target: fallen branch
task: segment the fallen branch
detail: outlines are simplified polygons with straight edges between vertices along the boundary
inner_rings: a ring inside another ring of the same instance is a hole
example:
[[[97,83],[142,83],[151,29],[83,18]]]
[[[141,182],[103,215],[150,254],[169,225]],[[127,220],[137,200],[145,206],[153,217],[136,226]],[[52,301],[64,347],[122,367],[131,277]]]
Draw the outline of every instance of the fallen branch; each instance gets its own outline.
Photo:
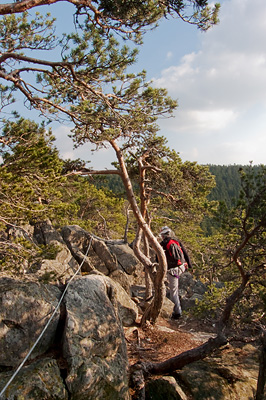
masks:
[[[241,284],[239,286],[226,300],[226,304],[219,321],[217,325],[218,329],[217,336],[208,340],[208,341],[193,349],[184,352],[178,355],[160,363],[142,362],[138,362],[131,367],[131,372],[130,374],[132,387],[134,391],[133,400],[145,400],[145,379],[151,375],[162,375],[172,373],[183,368],[183,367],[196,361],[201,360],[212,354],[214,351],[228,343],[228,339],[225,332],[234,306],[240,298],[249,280],[249,274],[245,274],[242,278]]]

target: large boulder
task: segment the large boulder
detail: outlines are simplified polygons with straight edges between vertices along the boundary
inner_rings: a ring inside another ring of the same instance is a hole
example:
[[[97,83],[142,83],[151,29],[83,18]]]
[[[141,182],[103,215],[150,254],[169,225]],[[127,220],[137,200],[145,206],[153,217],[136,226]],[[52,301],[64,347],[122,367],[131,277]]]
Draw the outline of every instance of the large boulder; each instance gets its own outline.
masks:
[[[64,241],[68,246],[71,251],[72,247],[80,249],[84,254],[85,254],[89,245],[91,237],[91,235],[86,231],[79,226],[77,225],[70,225],[68,226],[64,226],[61,230],[61,234]]]
[[[150,379],[147,383],[145,387],[145,399],[148,400],[188,400],[188,398],[181,388],[177,383],[174,377],[169,376],[159,377],[161,378]]]
[[[73,275],[78,269],[79,265],[68,249],[67,246],[59,242],[54,242],[54,245],[56,245],[57,252],[54,259],[44,259],[40,261],[34,263],[31,267],[30,271],[39,281],[43,281],[45,283],[65,284]]]
[[[70,226],[66,226],[62,228],[61,233],[64,240],[71,252],[75,259],[80,262],[83,254],[85,258],[85,262],[82,271],[87,272],[93,269],[92,265],[103,274],[108,275],[117,269],[117,262],[116,257],[112,255],[104,241],[96,238],[96,237],[91,235],[86,231],[77,225],[72,225]]]
[[[0,365],[5,366],[17,366],[25,357],[40,334],[56,307],[60,298],[61,294],[60,290],[54,286],[31,282],[23,282],[9,278],[0,278]],[[31,355],[30,359],[45,353],[49,348],[54,340],[59,320],[60,312],[58,309],[41,339]]]
[[[55,250],[55,254],[52,259],[51,257],[44,258],[40,261],[34,262],[29,270],[37,279],[45,282],[65,284],[68,279],[72,276],[79,267],[78,263],[71,253],[59,232],[54,228],[49,220],[45,220],[37,223],[34,226],[34,233],[33,237],[35,242],[41,245],[50,246],[54,246]]]
[[[197,303],[203,299],[204,294],[207,290],[207,288],[205,284],[199,280],[195,280],[193,276],[190,272],[185,272],[180,276],[179,281],[179,290],[180,300],[181,306],[183,311],[186,311],[194,307]]]
[[[33,282],[22,282],[9,278],[0,278],[0,387],[4,387],[14,372],[8,370],[12,367],[16,367],[23,361],[41,333],[45,332],[27,360],[28,366],[24,366],[6,389],[5,395],[7,400],[14,400],[18,398],[29,399],[66,399],[70,397],[74,399],[88,399],[129,400],[127,351],[123,329],[123,324],[127,326],[135,322],[137,315],[137,307],[123,288],[111,279],[95,271],[90,275],[82,277],[77,277],[71,281],[65,294],[60,316],[58,310],[50,321],[50,325],[46,325],[58,302],[61,297],[61,292],[57,287]],[[53,355],[56,359],[47,357]]]
[[[120,270],[115,270],[117,271],[113,271],[109,276],[111,279],[120,284],[127,293],[131,296],[131,280],[128,275],[124,272]]]
[[[64,400],[68,400],[68,394],[62,378],[56,360],[47,358],[42,360],[39,360],[24,368],[19,372],[7,388],[4,395],[5,395],[4,400],[40,400],[45,399]],[[10,371],[0,373],[0,384],[2,390],[5,386],[12,376],[14,372]]]
[[[64,243],[62,237],[58,231],[53,227],[50,220],[43,220],[45,221],[40,221],[35,223],[34,226],[34,230],[33,237],[36,243],[46,245],[48,245],[55,242],[59,242]]]
[[[69,371],[66,381],[72,399],[78,400],[89,399],[124,400],[129,399],[128,384],[128,365],[127,352],[122,325],[119,315],[122,307],[117,296],[117,289],[112,280],[103,276],[91,275],[76,279],[70,284],[65,298],[66,312],[66,323],[63,341],[63,355],[68,364]],[[120,292],[124,290],[120,286]]]
[[[145,284],[145,278],[144,267],[140,262],[135,255],[133,250],[128,244],[124,243],[110,243],[107,241],[107,245],[111,253],[116,257],[118,266],[118,270],[123,272],[127,279],[130,286],[138,284]],[[111,278],[117,280],[112,273]],[[118,274],[115,275],[118,276]]]
[[[204,360],[195,362],[186,366],[180,371],[178,375],[182,383],[190,392],[194,400],[202,400],[206,399],[211,400],[225,399],[236,400],[248,400],[253,399],[256,392],[258,373],[258,349],[250,344],[239,347],[235,347],[230,345],[217,351],[215,355]]]
[[[134,256],[134,252],[131,247],[127,244],[117,244],[107,243],[107,245],[110,251],[116,258],[120,269],[128,274],[128,275],[132,275],[135,271],[136,267],[138,266],[139,262],[135,255]]]
[[[96,275],[101,278],[99,279],[104,282],[111,287],[112,295],[113,306],[116,307],[116,311],[121,321],[123,326],[131,326],[135,323],[138,316],[138,308],[136,304],[131,297],[130,293],[116,280],[113,280],[113,278],[107,277],[102,274],[98,271],[92,271],[89,275]],[[123,272],[121,271],[114,271],[117,272]]]

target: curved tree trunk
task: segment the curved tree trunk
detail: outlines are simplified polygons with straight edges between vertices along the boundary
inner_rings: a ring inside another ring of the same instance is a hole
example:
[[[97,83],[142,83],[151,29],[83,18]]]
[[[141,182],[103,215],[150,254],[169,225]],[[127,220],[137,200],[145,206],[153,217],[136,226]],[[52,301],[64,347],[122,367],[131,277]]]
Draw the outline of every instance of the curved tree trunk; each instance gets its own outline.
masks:
[[[150,244],[156,253],[158,258],[159,265],[157,271],[155,279],[155,291],[153,300],[149,308],[147,308],[143,316],[142,321],[142,326],[148,319],[153,323],[155,323],[160,313],[165,295],[165,288],[164,281],[167,269],[166,257],[163,250],[161,246],[152,232],[148,224],[143,217],[136,200],[126,166],[124,160],[122,152],[115,140],[110,140],[110,143],[115,151],[119,163],[121,176],[126,192],[128,200],[130,204],[135,217],[139,226],[142,230],[144,234],[147,238]]]
[[[145,301],[146,301],[152,297],[153,293],[153,288],[151,276],[148,270],[145,267]]]
[[[142,232],[142,231],[138,226],[137,233],[135,239],[133,243],[133,249],[136,256],[139,260],[144,266],[145,278],[145,300],[151,298],[152,296],[152,292],[153,286],[152,282],[154,281],[153,272],[154,268],[152,263],[149,257],[149,253],[150,252],[146,251],[146,246],[148,246],[147,240],[145,236],[144,237],[144,247],[145,255],[140,249],[140,243],[143,237]]]
[[[150,151],[146,151],[143,156],[138,159],[139,171],[140,200],[140,205],[141,213],[145,221],[147,221],[149,228],[150,226],[150,219],[148,219],[148,205],[150,200],[150,196],[148,196],[145,190],[145,180],[146,170],[143,164],[143,160],[148,156],[149,152]],[[152,298],[153,290],[154,284],[153,286],[154,279],[151,268],[145,268],[145,300]],[[149,242],[146,236],[142,234],[143,232],[140,228],[138,231],[138,236],[135,248],[138,252],[140,249],[140,244],[142,238],[143,244],[144,252],[145,256],[150,260],[150,249]]]

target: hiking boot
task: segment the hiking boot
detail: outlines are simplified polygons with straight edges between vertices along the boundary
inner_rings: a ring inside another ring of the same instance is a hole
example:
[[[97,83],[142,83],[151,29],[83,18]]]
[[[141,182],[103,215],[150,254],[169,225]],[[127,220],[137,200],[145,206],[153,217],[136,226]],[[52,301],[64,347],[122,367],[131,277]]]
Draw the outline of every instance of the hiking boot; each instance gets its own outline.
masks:
[[[171,319],[176,320],[178,320],[181,316],[181,314],[177,313],[172,313],[171,318]]]

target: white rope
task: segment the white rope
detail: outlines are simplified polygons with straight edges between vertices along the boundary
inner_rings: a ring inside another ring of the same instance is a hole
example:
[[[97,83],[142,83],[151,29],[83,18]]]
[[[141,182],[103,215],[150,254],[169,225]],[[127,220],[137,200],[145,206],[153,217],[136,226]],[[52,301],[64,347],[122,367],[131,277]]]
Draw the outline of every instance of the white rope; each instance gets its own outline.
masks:
[[[39,342],[48,327],[59,307],[64,297],[71,282],[78,273],[80,270],[82,266],[89,251],[91,244],[92,240],[92,236],[91,236],[89,244],[87,250],[81,263],[79,267],[75,273],[71,278],[67,284],[61,297],[56,307],[48,321],[37,339],[24,359],[19,366],[0,393],[0,397],[1,399],[3,395],[6,390],[10,384],[14,379],[24,365],[27,360]]]

